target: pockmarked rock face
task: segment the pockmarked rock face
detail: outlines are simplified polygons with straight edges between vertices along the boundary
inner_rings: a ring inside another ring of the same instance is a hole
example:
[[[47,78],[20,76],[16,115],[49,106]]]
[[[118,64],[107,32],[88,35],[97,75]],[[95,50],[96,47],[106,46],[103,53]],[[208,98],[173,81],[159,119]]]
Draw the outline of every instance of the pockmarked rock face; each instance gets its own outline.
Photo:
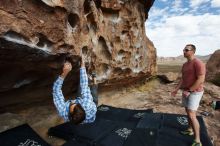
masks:
[[[40,100],[40,98],[51,96],[51,92],[53,82],[62,71],[62,66],[66,58],[70,58],[73,65],[73,69],[64,84],[64,93],[74,92],[78,85],[79,79],[79,62],[81,55],[85,56],[89,74],[94,70],[97,74],[97,79],[101,86],[119,86],[132,83],[156,74],[156,50],[153,44],[146,36],[144,24],[148,16],[148,12],[154,1],[154,0],[64,0],[1,0],[0,4],[0,98],[2,106],[25,101],[32,101],[28,99]]]
[[[212,55],[208,61],[206,65],[207,70],[207,74],[206,79],[208,81],[210,81],[219,86],[220,86],[220,50],[216,50]]]

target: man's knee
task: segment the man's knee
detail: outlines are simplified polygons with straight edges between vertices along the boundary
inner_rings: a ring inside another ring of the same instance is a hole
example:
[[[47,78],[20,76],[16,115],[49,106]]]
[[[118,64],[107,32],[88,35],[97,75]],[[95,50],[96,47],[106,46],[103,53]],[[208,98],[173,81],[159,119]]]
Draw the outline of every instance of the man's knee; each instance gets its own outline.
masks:
[[[189,118],[192,119],[196,119],[196,111],[193,111],[188,109],[187,112]]]

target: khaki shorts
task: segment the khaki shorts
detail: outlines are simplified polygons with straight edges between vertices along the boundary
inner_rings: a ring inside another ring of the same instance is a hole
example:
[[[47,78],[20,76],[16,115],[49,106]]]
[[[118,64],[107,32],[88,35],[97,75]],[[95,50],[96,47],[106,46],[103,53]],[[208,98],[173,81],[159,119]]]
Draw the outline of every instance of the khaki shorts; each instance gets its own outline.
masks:
[[[205,91],[200,91],[202,92],[192,92],[188,97],[184,97],[183,95],[182,100],[182,105],[188,109],[195,111],[197,111],[198,108],[202,97],[204,92]]]

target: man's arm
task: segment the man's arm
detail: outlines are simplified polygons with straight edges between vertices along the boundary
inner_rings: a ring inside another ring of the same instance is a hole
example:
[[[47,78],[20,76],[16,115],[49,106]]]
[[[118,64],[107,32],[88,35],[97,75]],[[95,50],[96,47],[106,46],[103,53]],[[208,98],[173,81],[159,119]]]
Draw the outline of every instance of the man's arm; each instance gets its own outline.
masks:
[[[80,81],[81,93],[81,97],[85,99],[85,98],[89,98],[91,93],[90,94],[90,90],[88,86],[88,77],[86,71],[85,64],[83,56],[82,57],[81,61],[80,76]]]
[[[199,75],[197,79],[193,85],[189,88],[190,91],[194,91],[196,89],[203,83],[204,83],[205,79],[205,75]]]
[[[53,89],[53,99],[54,103],[60,117],[61,116],[63,118],[65,118],[65,100],[61,89],[63,84],[64,79],[62,77],[58,77],[56,81],[54,82]]]
[[[67,61],[64,65],[62,74],[58,77],[58,79],[54,82],[53,89],[53,100],[57,110],[58,110],[58,114],[66,120],[66,115],[65,117],[67,110],[66,112],[65,101],[62,91],[61,87],[62,89],[63,82],[68,73],[71,71],[72,67],[70,63],[68,62]]]
[[[182,85],[182,78],[181,78],[174,90],[175,91],[171,92],[171,94],[174,98],[175,97],[178,91]]]

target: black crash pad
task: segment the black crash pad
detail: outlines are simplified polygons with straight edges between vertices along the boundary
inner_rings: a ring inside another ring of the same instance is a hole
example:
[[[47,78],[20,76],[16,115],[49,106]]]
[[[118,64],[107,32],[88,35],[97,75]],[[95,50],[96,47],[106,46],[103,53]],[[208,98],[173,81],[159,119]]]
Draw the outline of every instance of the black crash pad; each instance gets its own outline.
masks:
[[[185,136],[180,134],[180,130],[185,130],[188,126],[187,127],[188,123],[186,115],[174,114],[159,113],[156,113],[152,114],[146,114],[144,118],[141,119],[137,125],[138,128],[157,128],[158,130],[158,135],[157,146],[177,146],[175,145],[182,146],[187,146],[191,144],[194,138],[193,136]],[[212,144],[207,132],[205,124],[202,117],[198,116],[197,118],[200,124],[200,133],[202,144],[206,146],[212,146]]]
[[[23,125],[10,129],[1,133],[0,134],[0,146],[49,146],[49,144],[42,139],[28,124],[23,124]]]
[[[49,134],[68,140],[65,146],[71,146],[74,142],[76,146],[134,146],[132,145],[139,146],[187,146],[191,144],[193,140],[193,136],[184,136],[179,133],[187,127],[187,119],[185,115],[174,114],[158,113],[152,113],[152,110],[142,110],[142,111],[136,110],[124,109],[103,105],[99,107],[98,106],[97,117],[94,123],[87,124],[83,124],[76,126],[70,123],[66,123],[53,127],[49,129]],[[201,130],[201,140],[204,146],[212,146],[211,140],[208,136],[205,124],[202,117],[198,116],[199,121]],[[144,111],[144,115],[140,112]]]
[[[91,143],[99,141],[107,141],[107,138],[104,137],[112,137],[109,135],[113,135],[112,138],[118,129],[129,129],[129,131],[135,128],[137,126],[131,122],[112,121],[104,119],[96,119],[95,122],[91,123],[76,125],[73,124],[69,122],[50,128],[48,132],[49,135],[54,136],[65,139],[65,140],[76,139],[90,142]]]
[[[135,128],[129,136],[125,141],[123,145],[124,146],[157,146],[157,139],[158,133],[157,129],[147,128],[148,129]]]
[[[110,132],[109,134],[104,137],[103,137],[97,141],[88,141],[72,139],[65,143],[63,146],[105,146],[156,146],[157,140],[157,130],[155,129],[142,129],[136,128],[132,130],[126,128],[122,128],[120,129],[115,129],[115,130]]]
[[[96,117],[98,120],[99,118],[103,119],[107,119],[113,121],[126,121],[133,122],[137,124],[141,118],[143,118],[146,113],[153,113],[153,109],[137,110],[121,108],[118,108],[106,105],[101,105],[97,108],[97,112]]]
[[[68,141],[61,146],[95,146],[90,143],[90,142],[75,140],[77,139],[72,139]]]

